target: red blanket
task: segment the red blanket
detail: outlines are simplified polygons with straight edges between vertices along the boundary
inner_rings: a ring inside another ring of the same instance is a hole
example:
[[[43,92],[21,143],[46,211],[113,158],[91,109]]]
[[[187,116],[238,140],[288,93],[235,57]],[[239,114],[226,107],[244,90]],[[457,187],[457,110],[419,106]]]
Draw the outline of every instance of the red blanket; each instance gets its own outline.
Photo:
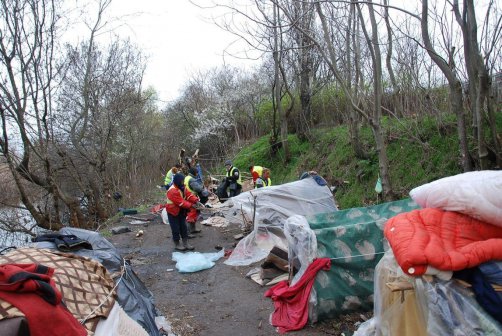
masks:
[[[429,265],[443,271],[455,271],[476,266],[490,260],[502,260],[502,227],[495,226],[456,212],[432,208],[427,208],[400,214],[388,220],[385,225],[384,233],[390,244],[398,263],[406,274],[417,276],[424,274]]]
[[[87,335],[87,331],[63,305],[61,300],[62,296],[55,286],[52,276],[54,272],[54,269],[37,264],[4,264],[0,266],[0,298],[10,303],[18,308],[25,316],[28,322],[31,336],[43,336],[47,335],[60,336],[83,336]]]
[[[315,277],[318,271],[330,269],[331,262],[329,258],[320,258],[315,260],[310,264],[301,278],[294,286],[289,287],[288,281],[282,281],[270,289],[265,294],[266,297],[271,297],[274,302],[275,309],[272,315],[271,321],[273,325],[277,327],[280,333],[284,333],[289,331],[302,329],[308,321],[308,300]]]

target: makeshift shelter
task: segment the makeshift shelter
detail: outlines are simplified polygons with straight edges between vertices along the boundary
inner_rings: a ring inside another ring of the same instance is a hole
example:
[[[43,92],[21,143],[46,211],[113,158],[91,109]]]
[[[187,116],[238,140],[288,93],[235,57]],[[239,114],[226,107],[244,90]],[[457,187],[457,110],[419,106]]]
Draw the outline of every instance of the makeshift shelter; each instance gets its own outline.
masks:
[[[379,335],[400,336],[455,335],[502,335],[502,326],[496,320],[486,313],[473,296],[471,290],[457,281],[445,280],[430,276],[422,277],[412,277],[405,274],[400,268],[391,250],[389,250],[377,265],[375,276],[375,296],[374,317],[361,325],[354,335],[359,336]]]
[[[331,267],[329,271],[318,273],[314,284],[315,294],[310,301],[310,322],[324,319],[355,311],[366,311],[371,309],[373,305],[373,283],[374,269],[381,258],[386,248],[383,232],[383,226],[386,220],[398,214],[418,207],[416,203],[408,199],[365,207],[354,208],[328,213],[321,213],[304,218],[297,216],[288,219],[286,230],[289,243],[289,254],[290,264],[299,264],[301,267],[293,282],[299,277],[314,257],[331,259]],[[312,232],[315,237],[315,245],[312,237]]]
[[[35,243],[31,248],[14,249],[5,254],[0,256],[0,264],[22,264],[31,263],[40,264],[54,269],[55,286],[62,294],[68,309],[80,322],[84,323],[85,328],[96,335],[117,335],[161,335],[155,323],[156,311],[151,293],[136,275],[129,264],[122,258],[112,244],[96,232],[72,228],[64,228],[58,232],[62,236],[73,235],[84,241],[86,246],[93,249],[84,248],[73,250],[69,253],[57,251],[55,242],[43,242]],[[4,318],[19,317],[23,316],[15,306],[0,304],[4,309],[0,317]],[[33,335],[44,334],[43,331],[30,331]]]
[[[377,266],[374,278],[375,288],[374,317],[360,326],[355,335],[419,336],[424,335],[502,335],[502,254],[500,248],[502,240],[502,171],[477,171],[444,178],[418,187],[410,191],[410,196],[423,208],[399,214],[385,223],[384,234],[389,243],[390,248]]]
[[[278,246],[287,250],[287,245],[284,233],[284,225],[288,217],[295,215],[302,215],[306,216],[325,212],[334,213],[337,209],[333,195],[329,187],[320,185],[310,176],[309,178],[280,185],[252,190],[231,198],[227,203],[231,203],[225,212],[225,216],[230,223],[245,225],[251,224],[252,232],[239,242],[225,264],[236,266],[245,266],[265,259],[273,247]]]

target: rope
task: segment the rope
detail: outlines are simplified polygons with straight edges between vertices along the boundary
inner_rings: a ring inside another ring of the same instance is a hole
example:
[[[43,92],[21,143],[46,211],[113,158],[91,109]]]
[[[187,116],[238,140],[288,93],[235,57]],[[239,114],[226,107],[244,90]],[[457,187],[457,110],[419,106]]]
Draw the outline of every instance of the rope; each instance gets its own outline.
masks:
[[[81,325],[85,324],[88,319],[98,310],[105,304],[118,286],[123,278],[125,273],[127,273],[126,262],[124,258],[122,258],[123,260],[123,273],[122,271],[120,277],[118,280],[115,285],[104,300],[104,301],[99,304],[95,309],[84,318],[80,320],[79,321]]]
[[[355,257],[372,256],[386,253],[384,252],[376,252],[378,253],[363,254],[357,255],[353,255],[341,257],[330,258],[330,260],[346,259],[347,258]]]
[[[10,247],[6,247],[0,250],[0,255],[1,255],[6,251],[10,249],[15,249],[18,247],[14,246],[8,246]]]

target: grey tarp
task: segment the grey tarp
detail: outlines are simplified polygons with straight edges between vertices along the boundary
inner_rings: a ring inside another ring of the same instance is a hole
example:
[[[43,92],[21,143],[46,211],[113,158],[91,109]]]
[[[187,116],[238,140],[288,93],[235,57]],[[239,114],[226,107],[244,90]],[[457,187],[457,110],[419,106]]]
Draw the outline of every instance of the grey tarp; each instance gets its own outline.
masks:
[[[130,264],[124,261],[114,246],[100,234],[96,232],[75,228],[63,228],[58,232],[63,235],[74,235],[91,243],[93,250],[83,249],[71,252],[77,255],[88,257],[99,262],[112,274],[116,272],[121,272],[121,268],[124,267],[124,273],[116,289],[117,295],[117,302],[132,319],[136,321],[152,336],[162,335],[155,324],[155,318],[157,314],[152,294],[134,272]],[[34,245],[39,248],[50,248],[55,249],[54,244],[46,242],[41,242]],[[117,283],[119,278],[116,278]]]
[[[254,219],[253,231],[240,241],[225,264],[236,266],[245,266],[264,259],[275,245],[287,250],[287,243],[284,234],[284,225],[288,217],[295,215],[310,215],[319,213],[334,212],[337,208],[330,187],[318,185],[312,177],[280,185],[252,190],[231,198],[227,203],[231,203],[230,208],[225,214],[230,223],[243,224],[244,220],[253,223]]]

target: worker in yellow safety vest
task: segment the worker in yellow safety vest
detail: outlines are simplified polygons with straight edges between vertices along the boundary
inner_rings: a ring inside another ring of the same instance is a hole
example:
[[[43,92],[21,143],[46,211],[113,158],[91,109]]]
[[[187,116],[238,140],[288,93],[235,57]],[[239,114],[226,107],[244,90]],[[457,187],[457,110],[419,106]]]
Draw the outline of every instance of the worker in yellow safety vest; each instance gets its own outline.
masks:
[[[189,168],[189,174],[185,178],[184,182],[185,188],[191,193],[197,197],[201,208],[207,202],[209,193],[204,189],[204,185],[197,180],[198,174],[197,169],[193,167]],[[186,221],[189,225],[189,233],[198,233],[202,231],[198,228],[196,224],[200,214],[200,209],[190,208],[187,214]]]
[[[256,181],[255,189],[264,187],[271,186],[272,184],[270,176],[270,171],[268,168],[264,168],[262,174]]]
[[[256,183],[257,179],[261,177],[263,172],[263,168],[264,167],[260,166],[251,165],[250,167],[249,165],[249,170],[252,176],[253,182],[253,186],[256,187]]]
[[[236,196],[239,195],[242,189],[242,183],[240,173],[238,169],[239,168],[234,167],[231,160],[226,160],[225,163],[225,167],[227,172],[226,175],[226,185],[229,190],[228,195],[230,197]]]
[[[164,183],[164,188],[167,190],[171,186],[173,177],[176,173],[181,172],[181,168],[182,168],[181,164],[178,163],[168,171],[165,176]]]

